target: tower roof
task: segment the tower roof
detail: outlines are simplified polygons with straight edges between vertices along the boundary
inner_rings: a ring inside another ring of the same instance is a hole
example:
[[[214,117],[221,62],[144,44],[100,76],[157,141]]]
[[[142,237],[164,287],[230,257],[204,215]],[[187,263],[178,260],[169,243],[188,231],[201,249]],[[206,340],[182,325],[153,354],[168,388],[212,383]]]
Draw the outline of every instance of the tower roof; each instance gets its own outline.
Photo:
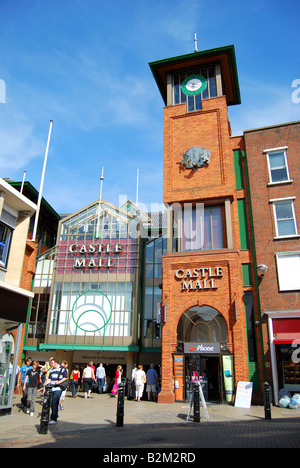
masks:
[[[234,45],[231,45],[203,51],[194,52],[190,54],[169,58],[148,63],[159,89],[165,105],[167,104],[167,75],[170,73],[184,71],[190,68],[203,67],[211,65],[216,63],[220,63],[221,69],[223,91],[227,99],[227,105],[233,105],[241,103],[240,91],[237,71],[236,60]]]

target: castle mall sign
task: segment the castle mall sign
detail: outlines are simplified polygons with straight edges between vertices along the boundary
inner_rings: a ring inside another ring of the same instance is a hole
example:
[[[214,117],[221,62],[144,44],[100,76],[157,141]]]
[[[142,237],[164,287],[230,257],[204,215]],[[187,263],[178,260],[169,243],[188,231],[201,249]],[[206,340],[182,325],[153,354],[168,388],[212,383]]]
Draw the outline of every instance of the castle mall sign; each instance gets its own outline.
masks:
[[[98,243],[92,242],[84,242],[80,240],[70,245],[67,241],[61,241],[59,245],[57,264],[57,274],[64,274],[97,272],[102,273],[108,272],[117,273],[133,273],[138,265],[138,245],[136,239],[110,239],[110,241]]]
[[[176,271],[175,276],[176,280],[181,280],[181,291],[190,291],[197,290],[199,291],[213,289],[218,289],[219,285],[215,280],[223,277],[223,271],[222,267],[206,267],[202,268],[186,269],[187,270],[180,269]]]

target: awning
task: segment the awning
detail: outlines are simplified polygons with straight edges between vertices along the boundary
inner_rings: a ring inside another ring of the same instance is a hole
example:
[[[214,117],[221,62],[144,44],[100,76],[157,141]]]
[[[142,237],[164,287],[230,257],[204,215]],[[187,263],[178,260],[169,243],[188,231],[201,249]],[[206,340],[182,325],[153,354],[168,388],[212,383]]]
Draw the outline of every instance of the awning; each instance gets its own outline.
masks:
[[[300,344],[300,316],[299,318],[277,319],[273,320],[273,331],[274,337],[273,342],[275,345],[284,344]]]
[[[300,345],[300,333],[278,333],[274,335],[274,338],[273,342],[275,345],[286,344],[296,344]]]

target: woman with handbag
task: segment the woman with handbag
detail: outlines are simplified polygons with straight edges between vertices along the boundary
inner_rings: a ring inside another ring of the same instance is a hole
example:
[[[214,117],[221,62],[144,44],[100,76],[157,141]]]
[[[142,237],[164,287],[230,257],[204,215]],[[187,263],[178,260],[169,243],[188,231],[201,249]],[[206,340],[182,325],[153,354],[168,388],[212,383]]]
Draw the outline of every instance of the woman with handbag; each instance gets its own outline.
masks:
[[[85,394],[85,399],[90,398],[90,396],[92,388],[92,383],[95,378],[94,371],[92,367],[91,368],[92,363],[90,362],[84,370],[83,373],[83,378]]]
[[[141,399],[143,395],[144,389],[144,385],[146,382],[146,375],[143,369],[143,366],[140,364],[138,367],[138,369],[135,374],[136,395],[135,401],[141,401]]]
[[[123,370],[121,365],[118,365],[115,376],[114,386],[113,387],[112,392],[117,398],[117,395],[120,382],[121,384],[122,373],[123,375]]]

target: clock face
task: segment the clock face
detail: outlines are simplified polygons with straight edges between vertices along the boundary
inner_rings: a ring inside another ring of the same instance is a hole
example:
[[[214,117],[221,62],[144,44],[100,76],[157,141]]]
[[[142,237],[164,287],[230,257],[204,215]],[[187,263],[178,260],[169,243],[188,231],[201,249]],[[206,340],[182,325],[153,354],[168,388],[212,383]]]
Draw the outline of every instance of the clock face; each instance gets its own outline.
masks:
[[[181,88],[183,93],[189,95],[195,95],[200,93],[206,89],[207,85],[207,80],[201,75],[194,75],[187,77],[182,83]]]

